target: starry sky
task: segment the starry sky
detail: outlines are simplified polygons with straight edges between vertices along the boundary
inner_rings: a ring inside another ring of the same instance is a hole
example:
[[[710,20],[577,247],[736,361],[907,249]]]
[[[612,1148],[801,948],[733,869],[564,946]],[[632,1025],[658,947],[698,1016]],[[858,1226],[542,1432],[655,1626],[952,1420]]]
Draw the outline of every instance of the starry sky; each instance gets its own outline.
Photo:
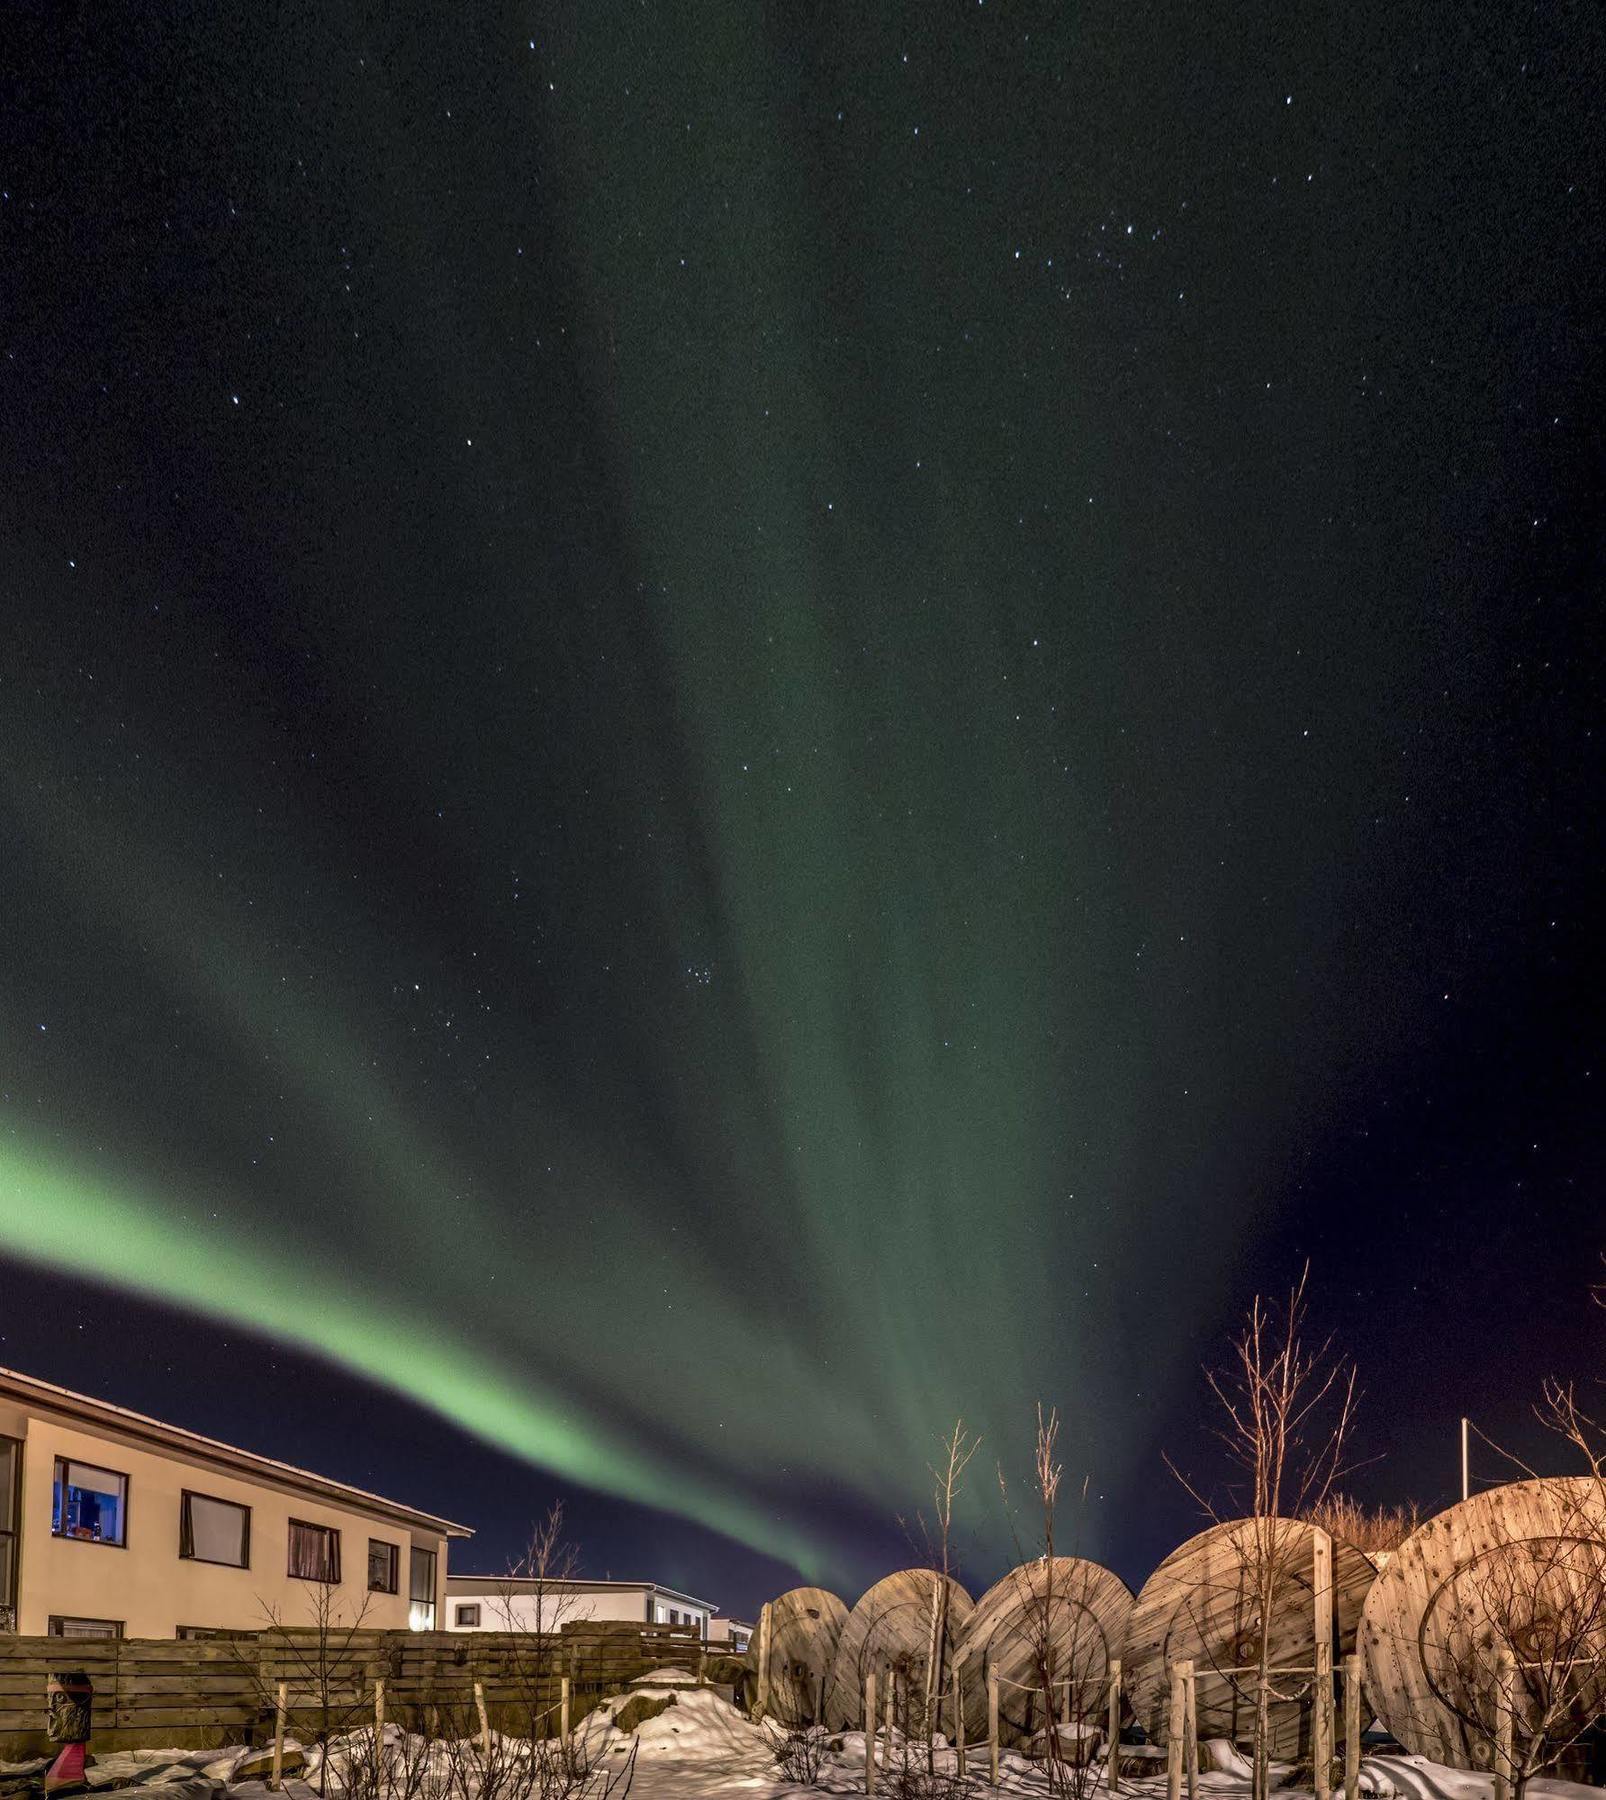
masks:
[[[1592,113],[1606,78],[1606,25],[1594,5],[855,3],[44,7],[25,0],[8,20],[0,130],[0,1361],[402,1497],[479,1527],[466,1567],[496,1570],[560,1494],[590,1574],[645,1575],[746,1610],[802,1573],[848,1594],[900,1562],[938,1431],[961,1412],[986,1441],[963,1512],[965,1571],[979,1592],[1012,1558],[991,1464],[1024,1471],[1036,1400],[1059,1405],[1079,1547],[1136,1582],[1198,1522],[1159,1455],[1200,1456],[1201,1378],[1249,1297],[1311,1265],[1316,1317],[1361,1366],[1366,1498],[1450,1501],[1460,1413],[1518,1441],[1540,1377],[1606,1365],[1586,1290],[1602,1229],[1602,192]]]

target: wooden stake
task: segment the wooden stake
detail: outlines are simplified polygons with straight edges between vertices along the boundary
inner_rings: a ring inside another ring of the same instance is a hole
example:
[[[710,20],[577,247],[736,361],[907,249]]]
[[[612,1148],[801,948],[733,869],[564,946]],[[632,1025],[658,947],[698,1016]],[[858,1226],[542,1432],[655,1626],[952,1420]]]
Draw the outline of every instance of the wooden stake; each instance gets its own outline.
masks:
[[[991,1785],[996,1788],[999,1782],[999,1688],[996,1670],[988,1669],[988,1718],[990,1775]]]
[[[959,1779],[964,1780],[967,1772],[965,1732],[960,1665],[957,1660],[952,1670],[952,1698],[954,1722],[954,1739],[956,1754],[956,1768]]]
[[[1120,1792],[1120,1727],[1121,1659],[1112,1659],[1109,1664],[1107,1772],[1106,1778],[1109,1794],[1114,1795]]]
[[[375,1679],[374,1688],[375,1738],[376,1752],[376,1766],[383,1767],[383,1754],[385,1719],[385,1685],[384,1678]]]
[[[896,1676],[894,1672],[889,1671],[885,1704],[885,1716],[887,1747],[886,1752],[889,1764],[892,1754],[895,1713],[894,1700],[896,1685]]]
[[[273,1791],[279,1791],[282,1786],[283,1754],[287,1707],[287,1682],[281,1681],[277,1684],[275,1730],[270,1786]]]
[[[1170,1669],[1170,1682],[1167,1751],[1167,1800],[1180,1800],[1184,1765],[1185,1709],[1185,1664],[1175,1662]]]
[[[1494,1750],[1494,1800],[1511,1800],[1514,1753],[1513,1695],[1515,1668],[1514,1657],[1509,1647],[1502,1646],[1496,1656],[1496,1728]]]
[[[490,1756],[490,1728],[482,1681],[475,1681],[473,1685],[473,1694],[480,1725],[482,1755],[486,1757]]]
[[[757,1710],[761,1715],[767,1711],[770,1693],[771,1603],[765,1603],[760,1612],[759,1625],[759,1643],[757,1661]]]
[[[876,1740],[875,1691],[876,1686],[874,1670],[866,1673],[864,1695],[865,1781],[866,1796],[872,1796],[875,1791],[876,1764],[875,1747]]]
[[[1185,1767],[1189,1800],[1197,1800],[1199,1770],[1197,1728],[1196,1669],[1194,1661],[1189,1659],[1182,1666],[1185,1672],[1184,1682],[1185,1694],[1184,1743]]]
[[[1312,1533],[1315,1666],[1312,1731],[1315,1800],[1331,1800],[1333,1741],[1333,1553],[1331,1537],[1319,1528]]]
[[[564,1675],[560,1681],[560,1733],[566,1749],[570,1735],[571,1684],[569,1675]]]
[[[1359,1777],[1361,1753],[1361,1656],[1353,1653],[1345,1657],[1344,1668],[1345,1792],[1347,1800],[1359,1800]]]

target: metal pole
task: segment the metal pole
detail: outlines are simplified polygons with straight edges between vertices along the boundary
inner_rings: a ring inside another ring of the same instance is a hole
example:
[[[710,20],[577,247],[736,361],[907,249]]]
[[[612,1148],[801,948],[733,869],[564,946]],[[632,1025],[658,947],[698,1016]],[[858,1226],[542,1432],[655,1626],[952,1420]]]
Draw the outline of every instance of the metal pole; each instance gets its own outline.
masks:
[[[1470,1487],[1469,1482],[1469,1420],[1464,1415],[1460,1421],[1461,1439],[1461,1497],[1464,1502],[1469,1498]]]

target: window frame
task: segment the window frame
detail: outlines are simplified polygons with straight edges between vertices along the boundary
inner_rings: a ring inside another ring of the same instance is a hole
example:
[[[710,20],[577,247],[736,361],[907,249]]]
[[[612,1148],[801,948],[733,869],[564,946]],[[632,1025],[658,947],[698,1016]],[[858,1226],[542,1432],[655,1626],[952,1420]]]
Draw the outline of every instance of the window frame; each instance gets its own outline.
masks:
[[[175,1641],[195,1642],[212,1641],[239,1641],[254,1640],[259,1634],[251,1630],[220,1627],[211,1627],[180,1624],[175,1629]]]
[[[0,1603],[0,1632],[15,1632],[20,1569],[22,1486],[24,1440],[0,1433],[0,1448],[11,1447],[11,1492],[3,1498],[10,1500],[6,1515],[10,1520],[9,1526],[0,1526],[0,1579],[0,1592],[10,1592],[11,1599]]]
[[[52,1615],[48,1615],[47,1636],[65,1641],[103,1641],[122,1640],[125,1634],[126,1621],[74,1615]],[[69,1624],[108,1626],[113,1629],[108,1633],[97,1633],[71,1639],[63,1628]]]
[[[480,1628],[482,1624],[482,1604],[478,1602],[454,1602],[454,1628],[469,1629]],[[469,1613],[473,1614],[472,1618],[463,1617]]]
[[[434,1547],[409,1542],[408,1550],[409,1560],[408,1613],[410,1630],[436,1630],[440,1624],[444,1607],[444,1595],[437,1604],[441,1582],[443,1558]],[[427,1597],[415,1594],[415,1571],[420,1558],[426,1559],[431,1589]]]
[[[85,1459],[57,1454],[53,1459],[53,1511],[51,1537],[59,1541],[122,1548],[128,1547],[131,1480],[129,1474],[101,1464],[86,1464],[118,1477],[123,1484],[120,1498],[122,1539],[118,1540],[80,1537],[57,1528],[57,1518],[54,1497],[57,1490],[61,1493],[60,1519],[64,1524],[66,1516],[66,1491],[69,1486],[64,1472],[73,1463]],[[118,1623],[114,1621],[94,1621],[102,1623]]]
[[[393,1541],[369,1537],[368,1545],[367,1593],[394,1596],[400,1594],[400,1560],[401,1546]],[[389,1551],[390,1561],[390,1586],[376,1586],[372,1580],[373,1554],[376,1547],[383,1547]]]
[[[321,1522],[290,1517],[287,1522],[286,1557],[287,1578],[307,1581],[326,1587],[340,1586],[342,1582],[341,1528]],[[324,1534],[332,1543],[332,1576],[302,1574],[294,1565],[294,1532],[297,1527]]]
[[[181,1488],[180,1493],[180,1559],[207,1565],[249,1570],[251,1565],[252,1507],[248,1504],[234,1501],[196,1490]],[[193,1527],[190,1521],[190,1502],[198,1498],[219,1505],[231,1507],[244,1514],[242,1534],[242,1560],[238,1562],[225,1562],[195,1554],[192,1547],[187,1553],[184,1547],[187,1532],[192,1546],[194,1540]]]

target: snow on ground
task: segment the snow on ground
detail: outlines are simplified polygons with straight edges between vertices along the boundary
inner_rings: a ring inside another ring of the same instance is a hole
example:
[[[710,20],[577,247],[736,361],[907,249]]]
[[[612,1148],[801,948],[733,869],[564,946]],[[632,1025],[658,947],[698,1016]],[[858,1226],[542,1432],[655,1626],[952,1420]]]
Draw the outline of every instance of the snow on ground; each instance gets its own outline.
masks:
[[[864,1790],[865,1734],[812,1732],[821,1772],[813,1787],[788,1780],[776,1762],[785,1734],[772,1724],[756,1724],[714,1688],[698,1688],[676,1671],[662,1671],[601,1704],[577,1726],[576,1737],[595,1770],[593,1785],[575,1800],[602,1800],[605,1777],[631,1770],[630,1800],[800,1800],[811,1793],[862,1794]],[[90,1779],[100,1795],[126,1794],[137,1784],[146,1800],[274,1800],[263,1781],[230,1779],[242,1747],[201,1752],[176,1750],[115,1753],[96,1760]],[[1445,1767],[1416,1756],[1368,1756],[1361,1764],[1360,1787],[1369,1800],[1492,1800],[1492,1778]],[[1250,1766],[1225,1739],[1201,1744],[1200,1791],[1209,1800],[1248,1800]],[[1007,1751],[1000,1756],[999,1792],[1023,1800],[1049,1800],[1043,1764]],[[395,1725],[386,1725],[386,1741],[393,1757],[406,1761],[426,1757],[445,1770],[454,1758],[448,1748],[405,1737]],[[329,1794],[338,1800],[340,1781],[352,1751],[371,1755],[371,1728],[330,1743]],[[1542,1777],[1529,1783],[1529,1800],[1602,1800],[1602,1789]],[[1122,1774],[1122,1800],[1167,1800],[1163,1763],[1154,1761],[1154,1773]],[[953,1790],[952,1800],[989,1800],[986,1744],[968,1753],[966,1790]],[[924,1748],[895,1733],[890,1746],[882,1733],[875,1747],[878,1769],[926,1760]],[[285,1780],[283,1800],[316,1800],[317,1752],[313,1751],[304,1775]],[[673,1703],[626,1731],[615,1722],[622,1708],[645,1695],[649,1701]],[[957,1752],[941,1738],[934,1740],[936,1773],[956,1778]],[[522,1759],[529,1749],[521,1740],[501,1739],[502,1752]],[[1279,1800],[1314,1800],[1307,1790],[1278,1787]],[[1102,1777],[1090,1784],[1083,1800],[1108,1800]],[[27,1765],[0,1765],[0,1779]]]

